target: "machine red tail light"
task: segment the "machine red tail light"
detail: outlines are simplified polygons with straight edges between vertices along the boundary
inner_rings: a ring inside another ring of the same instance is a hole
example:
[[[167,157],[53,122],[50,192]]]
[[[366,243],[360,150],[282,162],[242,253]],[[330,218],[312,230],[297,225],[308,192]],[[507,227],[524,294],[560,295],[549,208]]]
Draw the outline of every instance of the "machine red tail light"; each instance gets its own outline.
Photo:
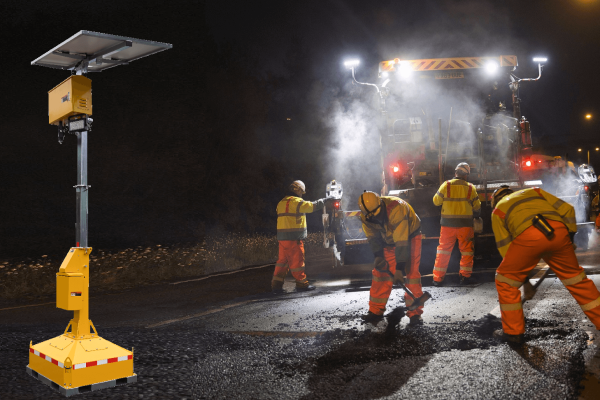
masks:
[[[589,190],[589,186],[587,185],[585,185],[584,188],[587,193]]]
[[[333,201],[333,206],[335,209],[339,209],[340,207],[340,201],[335,201],[334,203]]]
[[[394,173],[398,173],[400,169],[399,168],[398,166],[393,166],[392,169]]]
[[[531,167],[532,165],[532,164],[531,160],[526,160],[524,163],[526,167]]]

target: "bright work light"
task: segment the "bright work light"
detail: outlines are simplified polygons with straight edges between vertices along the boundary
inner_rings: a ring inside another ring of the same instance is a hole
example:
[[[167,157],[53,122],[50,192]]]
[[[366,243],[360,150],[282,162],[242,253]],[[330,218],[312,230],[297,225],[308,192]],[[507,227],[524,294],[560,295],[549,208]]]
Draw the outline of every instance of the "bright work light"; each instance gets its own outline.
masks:
[[[491,60],[486,63],[485,67],[488,73],[492,74],[496,72],[498,70],[499,66],[497,62]]]
[[[360,60],[356,59],[351,59],[346,61],[345,60],[344,65],[348,68],[354,68],[358,66],[360,62]]]
[[[401,61],[398,66],[397,70],[399,75],[403,78],[407,78],[411,76],[413,72],[413,70],[411,64],[407,62]]]
[[[543,57],[537,57],[532,59],[534,60],[532,61],[537,62],[546,62],[547,60],[547,58]]]

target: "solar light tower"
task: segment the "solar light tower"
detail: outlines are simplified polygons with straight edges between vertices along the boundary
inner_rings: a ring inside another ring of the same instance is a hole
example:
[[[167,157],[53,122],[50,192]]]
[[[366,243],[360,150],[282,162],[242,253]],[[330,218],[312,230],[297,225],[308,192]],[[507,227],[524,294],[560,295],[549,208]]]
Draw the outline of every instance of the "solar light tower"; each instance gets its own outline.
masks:
[[[58,142],[62,143],[66,134],[74,134],[77,138],[77,172],[76,199],[77,204],[76,223],[76,246],[70,249],[56,276],[56,304],[58,308],[74,311],[74,316],[62,335],[34,345],[30,344],[27,373],[66,396],[114,386],[120,384],[136,382],[138,377],[133,371],[133,350],[129,351],[100,337],[89,317],[89,277],[90,269],[89,258],[92,248],[88,246],[88,194],[87,163],[88,133],[91,129],[92,113],[91,80],[85,76],[91,72],[98,72],[120,65],[172,48],[171,44],[162,43],[87,31],[81,31],[35,60],[30,64],[71,71],[71,76],[48,92],[49,108],[49,123],[58,126]]]

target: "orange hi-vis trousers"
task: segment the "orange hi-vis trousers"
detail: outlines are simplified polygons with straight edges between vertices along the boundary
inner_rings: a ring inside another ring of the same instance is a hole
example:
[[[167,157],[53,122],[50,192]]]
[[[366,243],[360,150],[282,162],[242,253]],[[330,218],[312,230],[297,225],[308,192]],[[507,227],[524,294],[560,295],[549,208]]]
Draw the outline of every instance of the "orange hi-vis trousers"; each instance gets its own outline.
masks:
[[[567,229],[563,223],[551,220],[547,222],[555,229],[554,236],[548,240],[545,235],[533,226],[529,227],[512,241],[504,258],[497,270],[495,281],[498,293],[504,333],[517,335],[525,333],[524,316],[519,288],[525,281],[529,273],[537,264],[542,257],[571,294],[594,325],[600,330],[600,293],[593,282],[587,278],[583,269],[579,265]]]
[[[384,256],[389,266],[389,270],[385,271],[380,271],[376,269],[372,269],[372,283],[370,291],[369,310],[378,315],[383,315],[388,300],[393,286],[393,277],[396,271],[395,247],[386,247],[384,250]],[[405,286],[418,298],[422,295],[421,276],[419,270],[421,255],[421,233],[410,240],[410,260],[406,266],[406,272]],[[410,317],[414,315],[420,315],[424,312],[422,306],[414,310],[407,311],[406,315]],[[405,292],[404,297],[406,306],[410,306],[415,301]]]
[[[309,285],[305,272],[305,254],[303,240],[281,240],[279,243],[279,255],[275,267],[272,283],[272,288],[281,288],[283,285],[285,277],[289,269],[296,281],[296,287],[305,287]]]
[[[473,247],[474,229],[471,227],[464,227],[456,228],[441,226],[440,237],[433,272],[434,280],[440,283],[444,279],[453,248],[458,238],[459,248],[461,253],[460,268],[460,275],[467,278],[470,277],[473,269],[473,261],[474,251]]]

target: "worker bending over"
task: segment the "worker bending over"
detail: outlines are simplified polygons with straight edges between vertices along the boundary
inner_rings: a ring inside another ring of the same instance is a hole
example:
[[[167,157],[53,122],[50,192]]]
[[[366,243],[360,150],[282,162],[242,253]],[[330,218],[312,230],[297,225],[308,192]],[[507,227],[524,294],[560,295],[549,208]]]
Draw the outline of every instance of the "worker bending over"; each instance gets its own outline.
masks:
[[[367,238],[375,258],[372,274],[372,283],[370,291],[369,312],[361,318],[367,322],[376,323],[382,319],[394,282],[404,282],[407,288],[418,298],[422,295],[422,291],[419,267],[421,255],[421,242],[420,219],[409,204],[400,198],[389,196],[380,196],[373,192],[365,191],[359,198],[359,205],[361,212],[362,228]],[[424,307],[420,307],[406,313],[410,320],[410,325],[422,324],[421,316]],[[414,300],[405,293],[404,298],[406,306],[410,306]],[[403,281],[405,271],[407,280]]]
[[[538,188],[525,189],[514,193],[508,186],[504,186],[494,192],[492,200],[492,225],[497,246],[503,260],[498,268],[495,280],[501,310],[503,331],[500,336],[507,341],[522,343],[525,330],[523,310],[519,288],[526,280],[529,273],[542,258],[566,287],[596,328],[600,328],[600,293],[592,281],[586,277],[584,270],[579,266],[572,241],[577,229],[574,209],[571,205]]]
[[[305,271],[305,255],[303,239],[307,237],[306,213],[310,213],[323,209],[327,199],[322,199],[312,202],[303,200],[302,196],[306,193],[304,183],[298,179],[289,186],[289,195],[285,196],[277,205],[277,239],[279,243],[279,256],[276,263],[271,285],[273,293],[282,293],[284,280],[289,268],[296,281],[296,290],[304,291],[316,289],[307,281]]]
[[[474,251],[473,244],[474,233],[473,222],[474,212],[478,215],[481,207],[481,203],[478,196],[476,188],[472,184],[467,182],[471,167],[466,163],[460,162],[455,169],[455,178],[443,183],[433,197],[433,201],[436,206],[442,206],[441,213],[441,230],[433,272],[433,286],[442,286],[451,255],[457,238],[461,254],[460,267],[460,284],[466,284],[471,283]]]

